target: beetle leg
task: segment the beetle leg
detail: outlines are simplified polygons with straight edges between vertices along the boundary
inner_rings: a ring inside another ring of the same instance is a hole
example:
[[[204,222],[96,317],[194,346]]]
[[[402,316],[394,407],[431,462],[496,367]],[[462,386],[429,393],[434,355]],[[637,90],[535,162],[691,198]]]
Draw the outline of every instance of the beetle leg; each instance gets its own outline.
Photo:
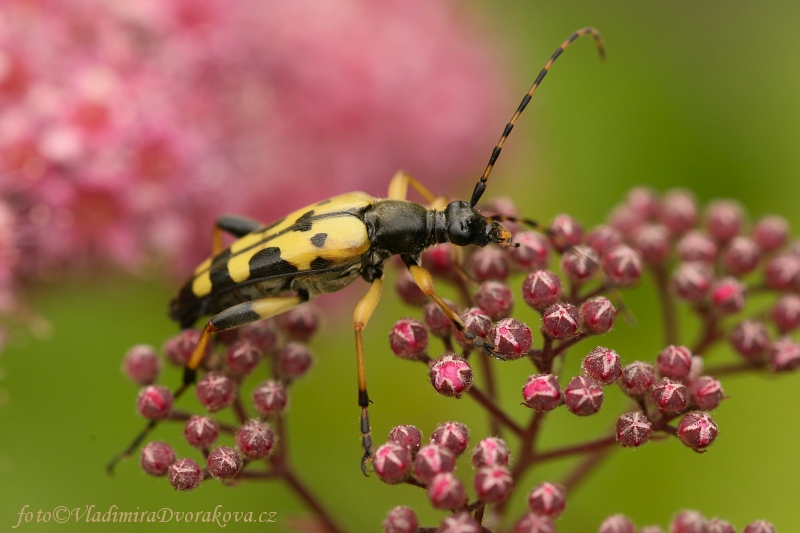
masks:
[[[374,279],[368,292],[358,303],[355,309],[353,317],[353,324],[355,335],[358,382],[358,403],[361,408],[360,423],[361,439],[364,452],[361,462],[362,473],[367,476],[367,463],[372,460],[372,445],[371,428],[368,413],[368,409],[370,401],[367,393],[364,355],[362,337],[362,332],[377,306],[380,299],[382,288],[382,277]]]
[[[406,261],[407,267],[415,282],[422,292],[433,300],[441,309],[453,324],[457,330],[463,332],[465,328],[463,321],[460,318],[435,291],[433,279],[430,273],[425,269],[412,261],[410,264]],[[408,256],[403,256],[404,262]]]
[[[550,238],[554,237],[552,230],[536,221],[531,219],[508,215],[497,214],[486,217],[490,220],[500,222],[522,223]]]
[[[213,232],[212,241],[212,255],[216,255],[223,250],[222,239],[222,232],[228,233],[238,238],[242,237],[262,227],[261,223],[247,218],[234,215],[223,215],[216,220]]]
[[[430,273],[425,269],[417,264],[414,259],[409,256],[403,255],[402,257],[413,279],[422,292],[431,298],[445,314],[456,329],[475,347],[482,350],[496,358],[501,358],[503,357],[494,350],[494,345],[486,339],[476,337],[474,333],[466,330],[462,320],[446,303],[435,291],[433,279]]]
[[[213,316],[204,327],[197,345],[185,367],[184,385],[191,385],[194,381],[194,375],[206,351],[212,333],[233,329],[260,320],[279,315],[305,302],[308,298],[302,295],[294,295],[290,296],[265,298],[241,303],[228,308]]]
[[[242,303],[229,308],[213,316],[207,323],[193,352],[191,357],[185,366],[182,385],[173,394],[175,401],[196,381],[196,372],[205,353],[212,333],[240,327],[246,324],[278,315],[291,309],[308,300],[307,295],[294,295],[290,296],[266,298]],[[107,471],[111,473],[119,461],[130,456],[158,424],[158,420],[151,420],[124,451],[112,459],[107,466]]]
[[[464,249],[465,248],[448,244],[453,269],[458,277],[466,283],[473,286],[477,286],[481,283],[473,277],[466,271],[462,265],[464,264]]]
[[[441,210],[445,208],[448,202],[446,198],[435,195],[420,182],[404,171],[398,171],[393,177],[390,183],[387,198],[397,200],[407,200],[407,191],[409,184],[414,189],[429,203],[429,207],[437,210]]]

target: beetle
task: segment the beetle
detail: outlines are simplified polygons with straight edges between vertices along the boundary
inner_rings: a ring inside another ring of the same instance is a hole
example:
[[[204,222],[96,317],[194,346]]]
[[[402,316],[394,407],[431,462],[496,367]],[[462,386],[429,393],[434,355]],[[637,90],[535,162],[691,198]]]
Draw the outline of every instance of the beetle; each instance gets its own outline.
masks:
[[[420,182],[405,172],[398,172],[391,180],[386,198],[375,198],[363,192],[346,193],[297,210],[274,223],[264,226],[258,222],[237,216],[223,216],[217,219],[212,238],[212,255],[198,266],[170,303],[169,314],[184,330],[204,316],[211,315],[200,335],[198,343],[185,366],[182,386],[173,394],[176,399],[196,381],[197,370],[213,334],[281,314],[321,294],[338,291],[360,277],[371,285],[357,305],[353,314],[362,449],[361,469],[365,474],[372,457],[372,441],[368,410],[370,401],[367,393],[362,332],[378,304],[381,294],[384,262],[391,256],[399,255],[419,288],[441,308],[452,324],[475,347],[496,356],[491,343],[465,330],[462,320],[436,292],[432,277],[420,264],[421,252],[433,245],[446,242],[456,246],[514,245],[511,234],[501,223],[505,221],[520,221],[541,229],[534,221],[501,216],[483,216],[475,208],[485,191],[488,178],[510,132],[555,60],[573,41],[585,34],[593,35],[602,59],[604,55],[603,41],[597,29],[587,27],[575,31],[551,55],[505,127],[468,202],[458,200],[450,202],[433,194]],[[131,454],[157,424],[152,420],[126,450],[109,463],[109,472],[120,459]],[[406,200],[409,185],[428,201],[428,206]],[[222,232],[230,234],[237,239],[226,249],[222,246]]]

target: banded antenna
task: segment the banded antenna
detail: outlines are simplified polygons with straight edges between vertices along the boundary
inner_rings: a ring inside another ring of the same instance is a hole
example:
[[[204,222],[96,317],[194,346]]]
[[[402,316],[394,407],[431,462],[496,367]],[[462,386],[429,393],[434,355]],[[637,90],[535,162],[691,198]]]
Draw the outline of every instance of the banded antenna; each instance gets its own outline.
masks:
[[[513,128],[517,120],[528,104],[537,88],[544,78],[555,61],[570,44],[583,35],[591,34],[595,39],[601,59],[605,59],[605,50],[602,37],[598,30],[592,27],[585,27],[576,31],[567,38],[555,51],[539,73],[533,84],[522,100],[514,114],[506,126],[501,137],[493,150],[488,164],[474,189],[469,206],[474,207],[480,199],[485,191],[488,178],[501,152],[503,145]]]

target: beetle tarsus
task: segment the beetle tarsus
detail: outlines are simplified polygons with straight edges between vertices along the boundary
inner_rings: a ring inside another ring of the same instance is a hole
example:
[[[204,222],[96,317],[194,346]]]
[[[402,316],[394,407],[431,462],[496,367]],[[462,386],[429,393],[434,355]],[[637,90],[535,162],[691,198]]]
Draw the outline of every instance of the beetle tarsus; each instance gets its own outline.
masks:
[[[471,346],[486,353],[487,354],[497,359],[504,360],[507,358],[496,351],[494,343],[484,338],[476,336],[474,332],[468,331],[463,331],[464,336]]]
[[[366,407],[362,407],[362,410],[360,420],[360,424],[362,447],[364,451],[364,454],[361,460],[361,467],[362,473],[366,476],[368,476],[368,466],[372,461],[373,454],[372,447],[371,427],[369,422],[368,411]]]

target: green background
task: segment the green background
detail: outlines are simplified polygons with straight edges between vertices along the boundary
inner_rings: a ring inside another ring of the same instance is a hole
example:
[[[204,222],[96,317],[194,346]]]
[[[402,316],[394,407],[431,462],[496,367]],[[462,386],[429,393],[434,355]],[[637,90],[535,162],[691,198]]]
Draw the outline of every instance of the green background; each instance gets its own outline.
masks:
[[[576,43],[556,65],[508,143],[491,182],[490,193],[513,195],[524,214],[545,221],[560,212],[570,212],[588,226],[599,223],[632,185],[647,184],[661,191],[678,185],[692,189],[701,201],[722,197],[740,199],[754,218],[770,213],[782,214],[797,228],[800,158],[800,36],[796,29],[800,8],[796,2],[527,2],[510,0],[464,4],[477,13],[511,75],[501,93],[522,95],[549,54],[572,30],[589,24],[600,28],[607,42],[608,61],[601,65],[588,39]],[[0,527],[11,528],[25,504],[32,510],[93,505],[103,513],[113,504],[124,510],[171,508],[176,511],[277,511],[279,522],[266,529],[289,530],[289,518],[306,512],[281,484],[248,482],[232,489],[211,481],[192,493],[176,493],[167,482],[144,476],[134,460],[121,464],[114,478],[105,475],[104,465],[142,425],[133,408],[136,391],[117,370],[123,353],[135,343],[161,344],[175,329],[163,312],[174,287],[164,282],[111,275],[30,289],[33,307],[50,320],[54,333],[44,340],[16,332],[0,359]],[[617,452],[569,498],[567,510],[558,523],[559,531],[594,531],[606,515],[622,511],[640,524],[657,523],[665,527],[673,514],[688,507],[732,521],[739,528],[756,518],[768,518],[783,532],[800,531],[800,513],[797,508],[798,377],[736,376],[722,381],[729,398],[715,414],[722,433],[707,454],[697,455],[673,440]],[[340,521],[353,531],[374,531],[392,505],[411,504],[427,525],[435,525],[444,514],[430,511],[423,492],[411,486],[389,486],[359,473],[352,332],[349,323],[331,315],[350,316],[350,307],[328,316],[323,333],[310,345],[318,355],[312,374],[293,387],[289,422],[292,456],[300,473]],[[389,290],[366,335],[374,435],[378,441],[396,423],[414,423],[428,436],[435,424],[451,418],[468,423],[477,439],[486,433],[484,421],[469,399],[457,401],[435,396],[422,368],[389,356],[385,336],[396,317],[412,312],[398,303]],[[653,358],[661,343],[649,288],[625,296],[637,323],[621,323],[606,341],[628,360]],[[546,446],[577,441],[604,430],[624,403],[615,390],[599,416],[581,420],[561,412],[547,420]],[[520,366],[502,367],[504,403],[511,408],[519,402]],[[567,462],[549,465],[521,483],[523,488],[544,479],[558,479]],[[87,530],[101,525],[50,524],[24,524],[25,530]],[[161,427],[156,436],[174,443],[182,440],[179,427]],[[155,529],[214,529],[214,525],[159,524]],[[263,530],[264,525],[230,525],[229,530]],[[346,290],[352,300],[366,288],[360,283]],[[490,125],[476,124],[500,132],[507,116]],[[162,382],[178,383],[179,373],[173,370]],[[468,194],[470,177],[456,194]],[[728,356],[724,350],[711,354],[723,361]]]

